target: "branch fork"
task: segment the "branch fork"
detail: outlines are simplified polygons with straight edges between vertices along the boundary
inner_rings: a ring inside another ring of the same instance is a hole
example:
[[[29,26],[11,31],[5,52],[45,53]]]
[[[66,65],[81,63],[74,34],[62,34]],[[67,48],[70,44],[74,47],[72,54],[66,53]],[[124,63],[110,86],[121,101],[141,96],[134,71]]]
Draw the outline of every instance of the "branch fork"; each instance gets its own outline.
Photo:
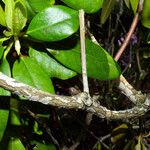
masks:
[[[121,91],[122,93],[128,97],[130,101],[132,101],[135,106],[133,108],[129,109],[116,111],[110,110],[105,107],[101,106],[95,98],[91,98],[89,92],[88,81],[86,67],[86,60],[85,41],[85,37],[84,16],[84,11],[80,9],[79,17],[81,21],[80,22],[80,26],[81,55],[82,65],[83,87],[83,92],[76,95],[71,96],[67,96],[53,95],[49,93],[39,90],[23,83],[21,83],[12,78],[11,78],[0,72],[0,87],[1,87],[19,96],[23,96],[27,99],[31,101],[34,101],[39,102],[46,105],[51,105],[57,107],[62,107],[66,109],[81,109],[85,110],[102,118],[115,119],[123,119],[135,117],[138,117],[145,114],[146,112],[150,110],[150,95],[146,95],[141,93],[142,92],[136,91],[125,79],[122,74],[119,79],[119,83],[118,87]],[[120,52],[116,55],[115,59],[118,60],[127,45],[129,40],[130,40],[132,34],[128,34],[127,38],[127,42],[123,49],[122,47],[121,50],[121,54]],[[132,30],[133,31],[136,26],[136,24]],[[138,16],[137,19],[138,21]]]

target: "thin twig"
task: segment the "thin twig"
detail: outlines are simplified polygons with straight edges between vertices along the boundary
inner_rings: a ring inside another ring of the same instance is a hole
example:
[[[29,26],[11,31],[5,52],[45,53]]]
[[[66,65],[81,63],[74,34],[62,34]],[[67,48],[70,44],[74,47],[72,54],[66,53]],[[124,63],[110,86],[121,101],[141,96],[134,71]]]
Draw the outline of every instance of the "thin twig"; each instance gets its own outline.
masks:
[[[117,62],[118,61],[122,54],[125,50],[128,44],[135,29],[135,28],[137,25],[139,19],[139,15],[137,12],[134,18],[129,31],[124,41],[124,42],[118,51],[114,58]]]
[[[80,28],[80,36],[81,54],[82,70],[83,86],[83,91],[87,93],[89,97],[87,100],[87,103],[89,106],[93,103],[92,102],[90,98],[89,89],[88,83],[87,70],[86,55],[85,39],[85,23],[84,10],[79,10],[79,14]],[[91,113],[87,113],[86,118],[86,124],[89,125],[90,125],[90,122],[91,124],[93,114]]]
[[[77,142],[75,143],[71,146],[67,149],[69,150],[76,150],[80,143],[81,142]]]
[[[136,53],[137,65],[140,73],[142,73],[142,70],[140,62],[139,50],[141,49],[137,48]]]
[[[118,51],[114,58],[117,62],[118,61],[122,54],[125,50],[127,46],[128,45],[133,33],[134,32],[136,27],[139,20],[139,15],[143,9],[144,1],[145,0],[139,0],[138,8],[133,20],[130,28],[128,33],[127,34],[126,38],[125,38],[124,42]]]
[[[47,124],[43,122],[39,119],[40,118],[35,115],[37,114],[35,114],[28,109],[27,110],[30,115],[31,116],[44,128],[46,132],[51,138],[55,145],[57,145],[59,148],[60,146],[58,142],[54,136],[52,135],[51,130],[47,125]]]
[[[109,146],[106,145],[101,138],[97,137],[92,131],[90,133],[97,141],[94,146],[95,147],[98,143],[102,144],[105,149],[109,150],[110,149]],[[110,137],[110,136],[109,135],[109,137]]]
[[[89,88],[88,84],[87,71],[86,60],[86,56],[85,41],[85,27],[84,10],[79,10],[79,14],[80,28],[80,40],[81,50],[81,54],[82,70],[83,86],[83,91],[88,93],[89,95]]]

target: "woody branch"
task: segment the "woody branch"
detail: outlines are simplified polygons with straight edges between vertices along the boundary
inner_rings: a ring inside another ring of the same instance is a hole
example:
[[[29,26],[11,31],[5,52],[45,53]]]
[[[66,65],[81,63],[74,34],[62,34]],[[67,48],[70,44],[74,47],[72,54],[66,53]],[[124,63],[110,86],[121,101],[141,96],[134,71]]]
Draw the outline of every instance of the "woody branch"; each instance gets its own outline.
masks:
[[[150,97],[149,95],[145,95],[140,92],[136,91],[126,80],[123,76],[122,74],[120,77],[119,84],[118,88],[128,97],[130,101],[132,101],[135,105],[133,108],[124,110],[116,111],[110,110],[105,107],[101,106],[98,102],[98,101],[93,100],[95,99],[88,96],[90,95],[86,92],[81,93],[77,95],[71,96],[67,96],[53,95],[49,93],[39,90],[23,83],[18,82],[14,79],[7,76],[2,73],[0,73],[0,87],[1,87],[19,96],[23,96],[27,99],[31,101],[39,102],[46,105],[51,105],[57,107],[62,107],[66,109],[82,109],[92,113],[102,118],[117,119],[136,117],[143,115],[150,109]],[[128,34],[127,38],[130,39],[132,34]],[[90,99],[91,104],[90,105],[86,102]],[[79,20],[83,22],[83,19]],[[122,54],[118,54],[120,55],[119,58]],[[127,41],[126,46],[128,43]],[[124,48],[125,49],[126,45]]]

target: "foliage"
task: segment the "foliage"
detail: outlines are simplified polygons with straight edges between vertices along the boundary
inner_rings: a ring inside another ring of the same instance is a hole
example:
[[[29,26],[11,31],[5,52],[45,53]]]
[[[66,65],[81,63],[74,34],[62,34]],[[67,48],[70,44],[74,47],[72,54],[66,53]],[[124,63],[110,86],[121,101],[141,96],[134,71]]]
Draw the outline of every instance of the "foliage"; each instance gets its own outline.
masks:
[[[117,13],[119,2],[112,0],[64,0],[60,1],[50,0],[4,0],[0,2],[0,57],[1,61],[0,66],[0,71],[22,82],[47,92],[59,94],[65,94],[56,89],[60,87],[55,82],[59,81],[62,83],[73,80],[81,74],[80,46],[79,33],[78,31],[79,27],[78,10],[83,9],[85,10],[87,19],[92,20],[97,14],[100,18],[99,22],[101,27],[107,32],[107,27],[108,19],[113,13]],[[66,129],[63,126],[71,115],[68,112],[65,119],[65,113],[60,109],[61,114],[57,113],[54,108],[44,107],[39,104],[30,104],[22,97],[17,97],[4,89],[0,88],[1,101],[0,104],[0,117],[1,121],[0,128],[0,149],[4,149],[13,150],[17,149],[21,150],[26,149],[55,149],[59,146],[55,139],[51,134],[50,128],[54,128],[53,133],[60,143],[62,147],[73,144],[73,141],[76,140],[77,133],[81,133],[80,128],[76,127],[71,134],[70,128]],[[101,41],[102,47],[96,44],[91,40],[89,35],[87,34],[86,42],[87,58],[87,68],[88,76],[92,81],[117,79],[121,73],[121,69],[117,63],[107,51],[103,47],[105,41]],[[145,150],[145,146],[142,141],[145,137],[141,134],[140,134],[136,143],[134,138],[130,140],[126,135],[132,130],[126,125],[113,129],[113,132],[118,131],[116,136],[112,135],[113,139],[112,144],[115,144],[123,138],[126,137],[127,141],[131,140],[130,144],[124,143],[125,149],[136,148],[141,147]],[[150,31],[145,28],[150,28],[150,0],[145,0],[144,8],[141,19],[142,26],[140,28]],[[138,5],[138,1],[124,0],[124,11],[130,12],[132,17],[132,9],[135,14]],[[149,42],[150,33],[148,33],[145,40],[142,36],[144,41]],[[117,130],[121,128],[126,128],[125,133]],[[87,26],[87,30],[91,30],[96,35],[94,30]],[[34,116],[30,111],[30,109],[36,112]],[[100,148],[102,146],[99,142],[96,146]],[[71,127],[75,123],[71,119]],[[64,131],[54,131],[59,128]],[[63,135],[62,143],[59,141]],[[79,116],[83,122],[82,116]],[[14,127],[14,131],[10,129]],[[49,125],[48,119],[51,124]],[[52,109],[50,114],[50,109]]]
[[[71,0],[62,0],[64,3],[73,8],[77,10],[84,9],[85,12],[90,14],[93,13],[97,12],[102,6],[103,2],[103,0],[75,0],[77,1]]]
[[[88,76],[96,79],[103,80],[113,79],[120,75],[120,71],[118,66],[116,63],[108,53],[101,47],[97,45],[90,41],[91,40],[86,39],[85,44],[86,48],[87,60],[87,70]],[[58,60],[63,64],[69,68],[79,73],[81,73],[80,47],[80,43],[78,42],[77,41],[77,45],[68,51],[62,50],[56,50],[48,49],[54,57]],[[104,68],[106,69],[103,69]],[[112,70],[114,71],[111,71]]]
[[[62,6],[55,6],[48,8],[38,13],[32,20],[28,28],[27,33],[29,35],[33,38],[38,40],[45,41],[58,41],[68,37],[77,31],[79,26],[78,19],[78,15],[77,11],[75,11],[66,7]]]

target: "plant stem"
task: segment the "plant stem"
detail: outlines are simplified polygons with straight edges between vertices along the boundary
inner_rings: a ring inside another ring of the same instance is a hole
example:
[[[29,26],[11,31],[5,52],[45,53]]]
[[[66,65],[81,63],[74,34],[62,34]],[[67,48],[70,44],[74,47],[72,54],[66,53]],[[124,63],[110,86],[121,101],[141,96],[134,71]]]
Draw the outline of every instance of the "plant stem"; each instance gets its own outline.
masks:
[[[89,89],[88,82],[87,73],[86,60],[86,56],[85,41],[85,25],[84,14],[84,10],[79,10],[79,14],[80,28],[80,40],[81,50],[81,54],[82,70],[83,86],[83,91],[89,94]]]
[[[118,61],[122,54],[125,50],[127,46],[128,45],[134,31],[137,25],[139,19],[139,15],[142,11],[143,10],[144,0],[139,0],[139,2],[136,14],[135,15],[130,28],[128,33],[127,34],[126,38],[125,38],[124,42],[118,51],[114,58],[117,62]]]
[[[7,55],[12,47],[13,46],[13,42],[10,42],[4,53],[3,59],[6,59]]]
[[[125,50],[128,44],[135,29],[135,28],[137,25],[139,19],[139,15],[137,12],[136,14],[131,25],[129,32],[128,32],[123,44],[122,45],[118,51],[114,58],[117,62],[118,61],[122,54]]]

